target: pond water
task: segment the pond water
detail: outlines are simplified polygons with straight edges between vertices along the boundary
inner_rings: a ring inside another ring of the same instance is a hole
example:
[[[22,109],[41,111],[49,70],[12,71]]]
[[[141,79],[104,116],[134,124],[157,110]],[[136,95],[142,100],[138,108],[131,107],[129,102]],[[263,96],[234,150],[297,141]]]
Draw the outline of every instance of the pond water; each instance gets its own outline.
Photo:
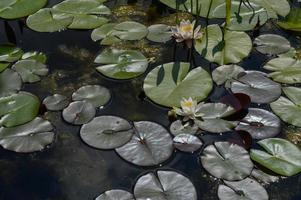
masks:
[[[178,151],[174,152],[172,157],[159,166],[149,167],[139,167],[125,161],[114,151],[108,151],[95,149],[85,144],[79,136],[80,127],[68,124],[62,120],[61,112],[49,112],[44,115],[55,125],[56,138],[54,143],[41,152],[26,154],[16,153],[0,148],[0,199],[7,200],[23,199],[28,200],[74,200],[93,199],[106,190],[115,189],[124,189],[131,192],[138,177],[151,170],[164,169],[172,169],[184,174],[192,181],[196,188],[199,200],[212,200],[217,199],[217,188],[220,181],[211,176],[201,167],[199,159],[199,151],[193,154],[183,153]],[[0,44],[9,42],[15,37],[17,46],[26,51],[39,51],[45,53],[48,59],[47,63],[50,73],[39,82],[31,84],[23,84],[22,90],[30,92],[38,96],[41,100],[52,94],[57,93],[69,96],[82,85],[95,84],[105,86],[111,91],[112,97],[109,103],[102,109],[97,109],[97,116],[104,115],[116,115],[132,121],[140,121],[144,120],[156,122],[168,128],[170,124],[167,113],[169,109],[155,104],[148,99],[144,98],[142,85],[147,72],[160,64],[175,61],[186,61],[187,51],[179,45],[175,56],[174,51],[174,43],[170,42],[164,45],[154,45],[148,46],[150,54],[156,57],[156,62],[151,63],[145,74],[133,79],[120,81],[107,78],[96,71],[94,59],[104,48],[91,40],[91,30],[69,30],[51,33],[41,33],[33,31],[17,20],[7,21],[13,32],[8,33],[5,28],[4,20],[0,18]],[[267,185],[266,188],[271,200],[301,200],[301,174]],[[135,8],[141,14],[132,18],[144,24],[153,24],[174,11],[158,1],[146,0],[139,1]],[[264,71],[261,66],[270,58],[254,50],[240,65],[247,69]],[[267,33],[276,33],[285,37],[290,40],[292,46],[300,48],[300,41],[297,36],[279,29],[270,28],[272,24],[268,23],[260,29],[260,34]],[[225,140],[231,136],[226,134],[220,135],[206,134],[200,137],[206,145],[218,140]],[[193,54],[196,63],[209,71],[218,66],[210,63],[196,53]],[[207,98],[216,100],[224,90],[218,90]],[[62,1],[60,0],[49,0],[48,8]],[[265,108],[270,110],[267,106],[254,104],[253,106]],[[114,1],[110,1],[106,3],[110,7],[114,6]],[[130,5],[135,5],[136,1],[129,1]],[[207,24],[203,18],[200,23]]]

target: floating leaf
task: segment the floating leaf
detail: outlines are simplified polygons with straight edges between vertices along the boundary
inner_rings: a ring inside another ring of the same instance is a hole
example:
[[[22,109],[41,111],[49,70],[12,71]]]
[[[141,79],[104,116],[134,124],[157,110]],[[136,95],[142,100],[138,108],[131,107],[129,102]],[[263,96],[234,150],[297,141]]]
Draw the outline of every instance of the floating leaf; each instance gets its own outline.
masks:
[[[275,55],[288,52],[291,48],[290,42],[285,38],[279,35],[273,34],[263,34],[265,35],[261,35],[254,40],[254,44],[256,45],[256,50],[264,54]]]
[[[6,70],[0,73],[0,97],[7,96],[16,93],[21,89],[22,83],[21,77],[17,73],[10,69],[6,69]]]
[[[277,15],[284,17],[289,14],[290,10],[290,5],[288,1],[286,0],[277,0],[277,2],[276,4],[274,0],[251,0],[251,2],[255,2],[254,3],[263,7],[266,9],[268,14],[270,18],[274,18],[277,19],[278,17]]]
[[[72,23],[73,19],[73,17],[65,13],[60,12],[52,9],[50,8],[46,8],[40,10],[34,14],[29,16],[26,21],[27,26],[31,29],[38,32],[53,32],[60,31],[65,29]]]
[[[195,48],[196,48],[197,52],[211,62],[217,63],[221,65],[232,63],[238,63],[244,58],[248,56],[252,48],[252,42],[250,38],[246,33],[242,32],[232,31],[226,30],[223,38],[223,33],[221,29],[218,25],[209,25],[205,34],[201,40],[197,40]],[[213,50],[224,40],[224,48],[220,48],[215,51]]]
[[[160,170],[155,174],[151,172],[144,175],[139,178],[136,183],[134,187],[134,195],[136,200],[148,200],[152,199],[161,200],[197,200],[197,195],[196,190],[194,186],[188,178],[176,172],[172,171],[166,171]]]
[[[30,121],[36,117],[38,113],[40,104],[39,99],[35,96],[29,93],[25,92],[20,92],[20,93],[5,97],[0,98],[0,126],[11,127],[12,127],[24,124]]]
[[[174,136],[173,143],[174,141],[174,146],[181,151],[188,152],[194,152],[198,150],[203,144],[199,138],[193,135],[189,134],[180,134],[175,137]]]
[[[96,113],[96,111],[93,105],[93,104],[90,103],[86,101],[78,101],[70,103],[68,107],[64,109],[62,114],[65,121],[66,121],[72,124],[79,125],[87,123],[91,120],[92,120]]]
[[[294,31],[301,31],[301,9],[299,8],[295,8],[293,9],[292,9],[288,16],[283,21],[279,21],[278,24],[281,28]]]
[[[27,16],[36,12],[47,4],[47,0],[0,0],[2,1],[0,4],[0,18],[10,19],[14,19],[23,17]]]
[[[53,132],[53,127],[51,123],[41,118],[38,117],[26,124],[10,128],[3,128],[5,127],[0,128],[0,145],[4,148],[12,151],[26,153],[37,151],[41,151],[46,146],[53,142],[55,138],[55,134]]]
[[[201,161],[203,166],[209,173],[218,178],[224,179],[230,181],[241,180],[248,176],[251,172],[253,168],[253,164],[250,158],[248,152],[244,148],[237,145],[226,142],[215,142],[214,145],[210,145],[205,148],[201,156]]]
[[[160,43],[164,43],[172,39],[172,32],[170,26],[163,24],[155,24],[148,27],[148,32],[147,39],[151,41]]]
[[[58,111],[62,110],[68,106],[69,102],[66,96],[65,96],[58,94],[54,94],[54,95],[46,97],[43,101],[43,104],[46,106],[47,110],[54,111]]]
[[[7,44],[3,44],[5,45],[0,45],[0,62],[6,62],[11,63],[16,61],[20,59],[23,54],[23,52],[20,48],[13,46],[15,45]]]
[[[116,37],[122,40],[140,40],[144,38],[148,33],[148,29],[144,25],[137,22],[131,21],[125,21],[115,26],[113,31],[112,31],[111,35]]]
[[[244,199],[261,200],[267,200],[269,199],[268,194],[264,187],[254,180],[249,178],[239,181],[235,182],[225,181],[223,182],[227,185],[219,185],[218,190],[218,196],[220,200],[235,200],[233,199],[240,200]]]
[[[95,199],[96,200],[134,200],[134,198],[132,194],[131,193],[124,190],[111,190],[107,191],[102,194]]]
[[[100,107],[106,104],[110,100],[111,96],[110,91],[106,88],[102,86],[98,85],[88,85],[80,88],[75,92],[72,95],[72,100],[75,101],[82,101],[84,100],[89,102],[93,104],[94,107]]]
[[[269,183],[276,182],[280,179],[279,178],[278,176],[271,175],[266,173],[261,170],[257,169],[254,168],[252,171],[251,176],[253,177],[260,182],[267,184]]]
[[[41,80],[40,76],[44,76],[48,74],[48,69],[46,65],[42,63],[35,60],[20,60],[12,66],[12,70],[13,69],[17,72],[18,72],[24,82],[33,83]]]
[[[45,54],[40,52],[34,51],[32,52],[28,52],[23,54],[22,57],[23,60],[36,60],[38,62],[43,63],[45,64],[47,60],[47,58]]]
[[[82,126],[80,133],[80,135],[84,142],[93,147],[100,149],[113,149],[121,146],[128,142],[131,138],[134,132],[132,127],[130,123],[126,120],[119,117],[111,116],[101,116],[95,118],[88,123]]]
[[[263,68],[268,70],[273,71],[273,72],[269,74],[269,77],[273,79],[275,81],[282,83],[286,83],[290,84],[301,83],[301,60],[296,57],[297,52],[293,49],[292,51],[285,54],[280,55],[278,58],[275,58],[269,61]]]
[[[266,77],[264,73],[255,71],[246,71],[246,74],[238,79],[236,81],[232,82],[231,89],[233,93],[243,93],[248,95],[253,103],[269,103],[274,101],[280,97],[281,93],[281,85],[273,81]]]
[[[285,176],[291,176],[297,174],[301,172],[301,151],[298,147],[286,140],[279,138],[272,138],[268,139],[265,139],[258,142],[259,145],[264,148],[265,151],[258,150],[252,149],[250,155],[253,160],[267,168],[278,174]]]
[[[5,70],[5,69],[9,67],[10,63],[1,63],[0,61],[0,73]]]
[[[175,136],[179,135],[180,134],[192,134],[192,135],[196,134],[199,128],[198,127],[196,124],[191,125],[188,123],[183,125],[181,120],[176,120],[178,121],[173,122],[170,127],[170,132]]]
[[[99,64],[103,64],[103,65],[96,68],[99,72],[111,78],[118,79],[127,79],[136,77],[144,73],[147,68],[148,64],[148,60],[147,59],[141,52],[133,50],[126,50],[110,49],[106,49],[108,50],[104,50],[101,54],[97,56],[94,62]]]
[[[114,150],[123,158],[128,161],[136,165],[143,166],[150,166],[157,165],[163,162],[168,159],[171,155],[173,151],[173,144],[172,139],[170,135],[166,129],[160,125],[153,122],[143,121],[138,122],[134,122],[134,129],[135,133],[131,139],[128,143]]]
[[[273,137],[279,134],[281,130],[281,122],[279,118],[272,113],[262,109],[253,108],[249,108],[249,112],[245,118],[241,120],[239,124],[236,128],[236,130],[242,130],[246,131],[251,134],[252,138],[257,139],[263,139]]]
[[[212,73],[212,77],[214,81],[217,85],[221,85],[225,83],[226,87],[227,85],[228,87],[233,79],[237,79],[239,75],[243,72],[244,72],[244,69],[241,67],[237,65],[223,65],[215,69]]]
[[[231,17],[230,23],[227,27],[227,29],[231,30],[242,31],[247,31],[252,30],[256,27],[258,23],[261,25],[265,24],[269,18],[266,9],[250,1],[249,1],[248,5],[247,3],[243,3],[242,4],[240,0],[232,0]],[[226,3],[222,3],[213,10],[213,16],[217,18],[225,18],[226,16],[225,9],[226,11]]]
[[[282,89],[288,98],[282,96],[277,100],[276,101],[271,103],[270,105],[274,113],[278,116],[284,121],[295,126],[301,127],[301,117],[300,119],[301,113],[301,95],[300,97],[301,90],[300,88],[292,87],[286,87]]]
[[[196,100],[200,101],[206,98],[210,92],[212,88],[212,81],[210,75],[205,70],[200,67],[198,67],[190,71],[189,72],[190,64],[188,63],[180,63],[180,68],[178,73],[180,78],[179,77],[176,84],[174,80],[172,72],[174,68],[174,63],[167,63],[163,65],[165,74],[161,83],[157,86],[158,73],[161,67],[161,65],[155,68],[149,73],[144,81],[144,90],[147,96],[156,103],[165,106],[171,107],[176,106],[180,106],[180,102],[183,98],[187,98],[191,97]]]
[[[96,29],[93,30],[91,34],[91,37],[93,41],[96,41],[104,39],[110,36],[111,36],[111,34],[114,29],[114,27],[118,24],[116,23],[109,23],[105,24]],[[117,37],[116,40],[119,40]]]

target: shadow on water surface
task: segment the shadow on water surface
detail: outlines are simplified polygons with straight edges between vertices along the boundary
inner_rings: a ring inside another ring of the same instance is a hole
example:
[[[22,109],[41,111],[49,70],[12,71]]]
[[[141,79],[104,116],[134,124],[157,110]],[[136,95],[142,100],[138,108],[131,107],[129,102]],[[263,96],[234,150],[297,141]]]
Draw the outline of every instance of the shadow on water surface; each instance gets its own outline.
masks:
[[[114,188],[119,188],[131,191],[138,176],[148,170],[153,170],[157,167],[145,168],[134,166],[124,161],[113,151],[101,151],[88,146],[79,138],[79,127],[68,124],[62,120],[59,112],[46,114],[46,117],[55,125],[57,136],[55,143],[41,153],[25,154],[16,154],[0,148],[0,200],[13,200],[17,199],[30,200],[90,200],[106,190]],[[47,64],[51,73],[40,82],[29,85],[25,84],[23,89],[32,92],[42,99],[53,93],[61,93],[69,96],[82,85],[93,84],[99,84],[107,87],[112,92],[112,99],[105,108],[97,111],[97,115],[117,115],[133,121],[144,120],[154,121],[168,127],[167,109],[158,106],[148,100],[142,100],[138,97],[142,90],[143,75],[135,79],[123,81],[115,81],[104,77],[95,70],[94,58],[101,49],[100,45],[90,39],[91,31],[81,31],[69,30],[58,33],[37,33],[25,27],[21,33],[17,21],[10,21],[9,23],[16,35],[17,46],[21,47],[24,51],[40,51],[45,53],[48,58]],[[172,158],[164,164],[163,168],[172,168],[183,173],[192,180],[198,192],[199,200],[217,200],[216,192],[218,184],[216,180],[208,175],[200,166],[197,153],[192,155],[180,152],[176,152]],[[301,200],[301,176],[298,175],[267,186],[268,192],[271,200]],[[254,51],[242,64],[246,69],[260,69],[262,65],[268,58]],[[172,45],[167,45],[161,63],[173,61]],[[0,43],[8,42],[3,29],[4,24],[0,19]],[[186,60],[186,51],[180,49],[175,57]],[[198,57],[197,63],[209,69],[209,63]],[[214,141],[217,137],[208,135],[202,138],[208,143]],[[62,0],[49,0],[49,7]],[[281,32],[280,34],[290,38],[287,33]],[[160,63],[154,63],[150,68],[154,67]],[[263,31],[269,32],[264,26]],[[145,2],[151,3],[151,0]]]

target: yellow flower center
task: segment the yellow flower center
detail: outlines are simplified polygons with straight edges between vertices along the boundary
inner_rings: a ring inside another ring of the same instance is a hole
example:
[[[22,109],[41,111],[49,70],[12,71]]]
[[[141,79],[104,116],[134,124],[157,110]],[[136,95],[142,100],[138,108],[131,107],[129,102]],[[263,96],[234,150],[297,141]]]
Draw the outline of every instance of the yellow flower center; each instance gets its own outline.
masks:
[[[186,107],[192,107],[193,106],[193,102],[191,101],[186,101],[186,103],[185,101],[183,105]]]
[[[183,32],[192,32],[193,31],[193,27],[192,24],[186,24],[188,25],[184,25],[180,26],[180,31]]]

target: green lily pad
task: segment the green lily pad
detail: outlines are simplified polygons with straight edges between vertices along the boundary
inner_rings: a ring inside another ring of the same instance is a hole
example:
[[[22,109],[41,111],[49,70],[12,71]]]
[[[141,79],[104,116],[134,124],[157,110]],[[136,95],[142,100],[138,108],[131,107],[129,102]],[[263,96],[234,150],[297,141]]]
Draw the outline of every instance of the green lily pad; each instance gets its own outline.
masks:
[[[151,71],[147,76],[144,81],[143,87],[146,94],[152,101],[161,105],[169,107],[177,106],[178,107],[180,106],[180,102],[183,98],[187,98],[191,97],[196,100],[200,101],[204,99],[208,96],[211,91],[213,86],[211,78],[207,71],[200,67],[195,68],[190,71],[190,64],[182,62],[180,63],[168,63],[158,66]]]
[[[132,125],[126,120],[119,117],[111,116],[101,116],[95,118],[89,123],[83,125],[80,131],[80,135],[84,142],[93,147],[100,149],[112,149],[117,148],[127,143],[131,139],[134,132]]]
[[[21,78],[18,73],[10,69],[6,69],[6,70],[0,73],[0,97],[8,96],[17,92],[20,91],[22,85],[22,81]]]
[[[222,65],[214,70],[212,73],[212,77],[214,81],[217,85],[220,85],[225,84],[226,87],[230,87],[231,83],[233,80],[234,79],[238,79],[240,74],[245,70],[241,67],[237,65]]]
[[[53,32],[65,30],[72,22],[73,21],[73,17],[68,14],[60,12],[50,8],[40,9],[37,13],[29,16],[26,21],[27,26],[31,29],[38,32]]]
[[[137,22],[131,21],[127,21],[120,23],[115,26],[113,31],[112,31],[111,35],[117,37],[118,39],[125,40],[140,40],[144,38],[148,34],[148,30],[146,26]]]
[[[111,98],[111,96],[110,91],[106,88],[102,86],[98,85],[88,85],[80,88],[75,92],[72,95],[72,100],[75,101],[82,101],[84,100],[89,102],[93,104],[94,107],[100,107],[108,103],[108,102]]]
[[[273,34],[263,34],[265,35],[261,35],[254,40],[254,44],[256,45],[256,50],[264,54],[275,55],[276,55],[288,52],[291,48],[290,42],[285,38],[279,35]]]
[[[120,147],[115,149],[118,154],[127,161],[136,165],[143,166],[151,166],[158,165],[163,162],[167,160],[172,154],[173,150],[173,142],[171,137],[168,131],[162,126],[156,123],[147,121],[140,121],[138,122],[134,122],[134,126],[133,128],[135,133],[129,142],[124,145]]]
[[[150,172],[144,175],[139,178],[136,183],[134,187],[134,195],[136,200],[197,200],[197,193],[195,188],[191,181],[186,177],[178,172],[172,171],[163,170],[159,170],[155,173]]]
[[[47,60],[47,58],[45,54],[41,52],[34,51],[32,52],[27,52],[22,55],[22,59],[25,60],[36,60],[38,62],[43,63],[45,64]]]
[[[3,44],[5,45],[0,45],[0,62],[9,63],[10,63],[14,62],[18,60],[22,57],[23,53],[23,52],[20,48],[13,46],[15,45],[7,44]]]
[[[111,36],[112,31],[114,30],[114,27],[118,24],[116,23],[109,23],[105,24],[96,29],[93,30],[91,34],[91,37],[93,41],[97,41],[102,40],[109,37],[113,37],[115,36]],[[116,40],[120,41],[119,39],[115,37],[117,39]]]
[[[240,1],[238,0],[232,0],[231,19],[230,23],[227,28],[227,29],[231,30],[240,31],[246,31],[253,30],[259,22],[260,26],[266,23],[269,18],[266,9],[250,1],[250,4],[244,4],[242,3],[240,7]],[[213,16],[217,18],[225,18],[226,16],[225,9],[226,11],[226,5],[227,4],[223,3],[222,4],[216,7],[213,11]],[[251,4],[252,8],[249,6]]]
[[[40,104],[39,99],[35,96],[29,93],[25,92],[19,92],[21,93],[10,95],[12,96],[2,97],[0,99],[0,126],[9,127],[7,128],[12,127],[24,124],[34,119],[37,115],[39,110]]]
[[[193,135],[189,134],[180,134],[173,138],[174,145],[175,147],[176,148],[181,151],[186,152],[192,153],[200,149],[203,144],[201,140],[197,137]]]
[[[201,161],[202,165],[209,173],[218,178],[219,178],[231,181],[241,180],[249,176],[253,168],[253,164],[250,158],[248,151],[238,145],[227,142],[215,142],[214,145],[210,145],[205,148],[201,156]]]
[[[114,189],[116,190],[110,190],[105,192],[98,196],[95,200],[134,200],[134,196],[131,193],[124,190],[120,190]]]
[[[267,70],[274,71],[268,75],[272,79],[277,82],[290,84],[301,83],[301,60],[296,58],[294,55],[295,53],[288,52],[288,53],[280,55],[278,58],[275,58],[269,61],[263,68]],[[296,50],[291,50],[294,51]]]
[[[83,14],[85,15],[76,15],[71,17],[73,17],[73,21],[72,22],[68,27],[70,29],[93,29],[102,25],[108,22],[109,21],[107,18],[100,16],[93,15],[89,15]]]
[[[223,33],[221,29],[218,25],[211,25],[207,27],[207,31],[203,31],[206,32],[201,40],[196,40],[196,44],[195,47],[198,53],[206,58],[208,61],[217,63],[221,65],[240,62],[243,59],[248,56],[251,51],[252,47],[252,42],[250,38],[246,33],[242,32],[232,31],[226,30],[224,36],[224,41],[223,38]]]
[[[252,171],[251,176],[252,177],[256,179],[257,180],[262,183],[267,184],[271,183],[276,182],[278,181],[280,177],[278,176],[268,174],[259,169],[254,168]]]
[[[63,110],[62,115],[64,120],[69,123],[77,125],[81,125],[87,123],[93,119],[96,113],[96,111],[92,103],[91,103],[87,101],[77,101],[70,103],[68,107]]]
[[[290,5],[288,1],[286,0],[277,0],[277,2],[276,4],[274,0],[252,0],[250,1],[256,4],[261,6],[267,10],[267,13],[270,18],[274,18],[277,19],[278,17],[277,15],[284,17],[289,14],[290,10]]]
[[[250,178],[246,178],[246,179],[240,181],[232,182],[228,181],[224,181],[225,185],[219,185],[218,190],[218,196],[220,200],[268,200],[269,198],[268,194],[264,187],[254,180]]]
[[[108,77],[116,79],[127,79],[136,77],[144,73],[148,66],[148,61],[146,57],[140,52],[135,50],[127,50],[109,49],[105,49],[101,54],[97,56],[94,62],[99,64],[103,64],[103,65],[96,68],[97,70],[98,71]]]
[[[69,101],[68,101],[67,97],[64,96],[59,94],[54,94],[54,95],[46,97],[43,101],[43,104],[46,106],[47,110],[54,111],[58,111],[62,110],[68,106],[69,105]]]
[[[274,113],[278,116],[284,121],[295,126],[301,127],[301,117],[300,119],[301,113],[301,95],[300,97],[301,90],[300,88],[292,87],[284,87],[283,90],[286,95],[288,98],[282,96],[276,101],[271,103],[270,105]]]
[[[36,82],[41,80],[40,76],[46,76],[48,73],[48,69],[46,65],[42,63],[35,60],[20,60],[12,66],[12,70],[13,69],[17,72],[18,72],[21,77],[23,82],[32,83]]]
[[[301,8],[295,8],[291,10],[291,11],[283,21],[279,21],[278,24],[281,28],[289,30],[296,31],[300,32],[301,30]]]
[[[181,120],[177,120],[173,122],[170,126],[170,132],[175,136],[179,135],[180,134],[189,134],[193,135],[196,134],[199,129],[197,125],[195,124],[191,125],[188,123],[183,125]]]
[[[271,138],[269,139],[265,139],[258,142],[259,145],[264,148],[265,151],[252,149],[250,155],[253,160],[267,168],[278,174],[285,176],[291,176],[297,174],[301,172],[301,151],[298,147],[286,140],[279,138]]]
[[[170,26],[163,24],[155,24],[148,27],[148,32],[147,39],[151,41],[160,43],[164,43],[172,39],[172,32]]]
[[[1,63],[0,61],[0,74],[2,72],[10,66],[10,63]]]
[[[27,16],[36,12],[47,4],[47,0],[1,0],[0,7],[0,18],[10,19],[14,19],[23,17]]]
[[[27,153],[36,151],[40,151],[53,142],[55,138],[55,135],[53,131],[53,127],[50,122],[38,117],[26,124],[10,128],[3,128],[5,127],[0,128],[0,145],[4,148],[16,152]]]

